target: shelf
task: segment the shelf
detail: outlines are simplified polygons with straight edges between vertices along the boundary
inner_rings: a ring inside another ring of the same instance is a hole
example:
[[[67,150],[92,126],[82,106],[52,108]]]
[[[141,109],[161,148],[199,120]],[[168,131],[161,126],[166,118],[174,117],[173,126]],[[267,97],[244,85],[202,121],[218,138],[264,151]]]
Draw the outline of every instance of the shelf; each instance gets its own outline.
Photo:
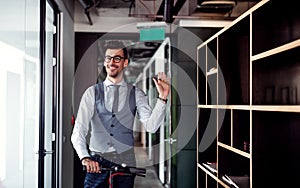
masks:
[[[231,151],[237,154],[245,157],[250,159],[250,155],[251,157],[250,153],[237,149],[231,146],[229,146],[220,142],[218,142],[218,146]]]
[[[262,59],[268,57],[272,55],[275,55],[279,53],[287,51],[300,46],[300,39],[296,40],[289,43],[278,47],[261,53],[253,56],[251,57],[251,61],[254,61]]]
[[[232,145],[232,131],[231,114],[231,110],[218,109],[218,130],[219,130],[218,137],[218,142],[220,142],[224,143],[228,145]]]
[[[261,0],[256,4],[241,15],[230,23],[231,24],[226,25],[226,27],[225,27],[219,31],[214,35],[205,41],[197,47],[197,49],[201,48],[205,46],[210,42],[216,38],[221,34],[232,27],[233,26],[240,22],[240,20],[241,20],[253,13],[255,10],[259,9],[266,4],[268,4],[270,0]]]
[[[205,79],[197,79],[199,86],[205,86],[205,92],[198,90],[198,94],[205,94],[205,102],[196,104],[199,112],[199,121],[197,129],[198,141],[198,171],[201,175],[201,183],[198,182],[198,188],[233,187],[225,176],[226,175],[241,187],[251,188],[264,187],[286,187],[288,183],[296,187],[300,187],[299,177],[300,161],[300,56],[300,16],[297,6],[293,6],[293,2],[261,1],[258,4],[199,46],[197,50],[206,57],[198,58],[198,63],[205,68]],[[212,173],[200,163],[215,162],[217,166],[217,173]]]
[[[210,71],[212,69],[216,69],[218,68],[218,64],[217,59],[218,59],[217,50],[217,38],[213,40],[207,44],[207,71]]]
[[[299,83],[300,77],[300,55],[300,47],[296,47],[291,49],[253,62],[253,101],[253,105],[300,105],[300,87]]]
[[[203,105],[199,104],[198,107],[199,108],[208,108],[223,109],[235,109],[239,110],[237,109],[242,110],[249,110],[252,108],[248,105]]]
[[[243,105],[206,105],[197,105],[198,108],[218,109],[227,109],[244,110],[248,110],[265,111],[270,111],[287,112],[300,112],[300,107],[295,105],[274,105],[270,106],[264,105],[253,105],[249,106]]]
[[[249,60],[250,62],[250,53],[249,49],[250,45],[250,17],[246,17],[238,23],[222,33],[218,38],[218,48],[223,50],[219,50],[218,59],[218,89],[219,93],[218,98],[218,104],[221,105],[246,105],[250,104],[249,92],[250,84],[249,82],[250,78],[249,70],[250,68]]]
[[[253,55],[256,55],[274,49],[273,51],[278,47],[283,46],[288,43],[298,40],[300,37],[299,27],[300,25],[300,16],[298,6],[296,6],[291,2],[270,1],[256,11],[252,13],[253,41]]]
[[[213,74],[209,76],[207,76],[207,105],[217,105],[218,102],[217,93],[218,95],[217,90],[217,74]]]
[[[198,129],[197,127],[198,133],[198,138],[204,138],[198,140],[198,148],[197,148],[199,159],[198,157],[198,161],[199,163],[208,162],[216,162],[217,160],[217,124],[216,120],[217,116],[217,110],[213,109],[200,109],[199,116]]]
[[[231,176],[223,175],[222,178],[222,180],[228,184],[231,188],[249,188],[250,186],[250,180],[249,176],[245,175],[246,176]]]
[[[249,176],[250,178],[250,158],[242,156],[239,153],[233,152],[227,148],[221,147],[219,147],[218,150],[218,178],[221,179],[223,174],[224,175],[226,174],[229,176]]]
[[[214,173],[207,169],[207,168],[200,164],[196,165],[203,170],[203,171],[216,180],[217,180],[217,178]]]
[[[213,174],[216,175],[217,174],[216,163],[202,163],[201,165],[203,166],[209,171]]]
[[[243,151],[247,153],[250,153],[250,131],[251,127],[250,120],[250,111],[248,110],[232,110],[232,145],[233,147],[239,149],[237,150]]]
[[[221,185],[223,186],[221,187],[230,188],[235,187],[240,188],[244,187],[249,187],[249,176],[232,176],[222,175],[220,180],[216,175],[216,172],[214,173],[205,166],[205,164],[197,164],[198,167],[205,173]],[[228,182],[229,177],[233,183],[232,184],[229,180]],[[232,186],[235,185],[237,186]],[[227,178],[224,178],[225,177]]]
[[[300,146],[300,114],[291,112],[275,112],[253,111],[253,123],[252,127],[253,140],[252,144],[253,170],[253,187],[285,187],[287,181],[294,187],[300,187],[299,176],[300,163],[299,162],[300,154],[299,150]]]
[[[227,185],[216,176],[210,171],[200,164],[197,164],[198,168],[199,168],[207,175],[213,179],[219,184],[223,187],[225,188],[229,188],[231,187]],[[214,186],[215,188],[215,184],[213,184]],[[208,179],[207,177],[206,179]]]
[[[278,106],[274,105],[270,106],[256,105],[251,106],[252,110],[261,111],[272,111],[277,112],[275,111],[280,112],[296,112],[300,113],[300,107],[298,106],[294,106],[282,105]]]
[[[197,62],[198,66],[197,77],[197,82],[198,100],[198,104],[207,104],[207,97],[206,93],[207,89],[206,71],[207,73],[206,66],[206,47],[202,48],[199,48],[197,51]]]

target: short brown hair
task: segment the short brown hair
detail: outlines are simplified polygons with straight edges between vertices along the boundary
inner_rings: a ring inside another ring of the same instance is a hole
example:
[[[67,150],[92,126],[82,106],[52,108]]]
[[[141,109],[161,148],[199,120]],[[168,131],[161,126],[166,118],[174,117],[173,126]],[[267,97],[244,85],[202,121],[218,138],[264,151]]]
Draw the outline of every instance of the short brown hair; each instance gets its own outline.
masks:
[[[128,59],[128,53],[127,49],[123,43],[122,41],[118,40],[110,40],[109,42],[108,40],[104,46],[105,51],[106,53],[107,49],[121,49],[123,50],[123,54],[125,59]]]

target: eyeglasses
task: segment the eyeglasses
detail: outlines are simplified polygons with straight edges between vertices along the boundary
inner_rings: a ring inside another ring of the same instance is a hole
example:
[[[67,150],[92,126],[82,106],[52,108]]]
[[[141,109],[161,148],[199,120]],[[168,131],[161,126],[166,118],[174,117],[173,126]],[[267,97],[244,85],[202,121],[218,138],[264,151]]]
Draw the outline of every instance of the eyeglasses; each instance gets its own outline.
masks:
[[[109,62],[113,59],[114,62],[119,63],[123,58],[124,60],[124,57],[118,56],[114,56],[112,57],[107,55],[106,57],[105,55],[105,62]]]

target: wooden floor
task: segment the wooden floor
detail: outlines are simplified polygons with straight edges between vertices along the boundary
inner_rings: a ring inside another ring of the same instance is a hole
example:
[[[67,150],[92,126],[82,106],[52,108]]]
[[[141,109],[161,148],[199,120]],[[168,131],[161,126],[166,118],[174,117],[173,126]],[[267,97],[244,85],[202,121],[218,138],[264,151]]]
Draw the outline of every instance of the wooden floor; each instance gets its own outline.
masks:
[[[153,166],[152,165],[152,161],[148,159],[148,156],[146,152],[143,147],[135,147],[135,151],[137,163],[137,166],[142,168],[146,168],[146,177],[141,177],[137,176],[135,180],[135,184],[134,188],[164,188],[164,187],[159,179]]]

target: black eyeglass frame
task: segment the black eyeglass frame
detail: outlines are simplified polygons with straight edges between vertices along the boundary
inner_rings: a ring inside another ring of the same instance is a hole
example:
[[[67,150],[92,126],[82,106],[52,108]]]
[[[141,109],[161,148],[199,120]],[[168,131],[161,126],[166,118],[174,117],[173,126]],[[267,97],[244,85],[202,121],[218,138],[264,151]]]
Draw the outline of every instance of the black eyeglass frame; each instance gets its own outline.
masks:
[[[118,55],[114,56],[112,56],[106,55],[105,58],[105,62],[110,62],[113,58],[113,61],[117,63],[121,62],[122,59],[124,59],[126,58]]]

